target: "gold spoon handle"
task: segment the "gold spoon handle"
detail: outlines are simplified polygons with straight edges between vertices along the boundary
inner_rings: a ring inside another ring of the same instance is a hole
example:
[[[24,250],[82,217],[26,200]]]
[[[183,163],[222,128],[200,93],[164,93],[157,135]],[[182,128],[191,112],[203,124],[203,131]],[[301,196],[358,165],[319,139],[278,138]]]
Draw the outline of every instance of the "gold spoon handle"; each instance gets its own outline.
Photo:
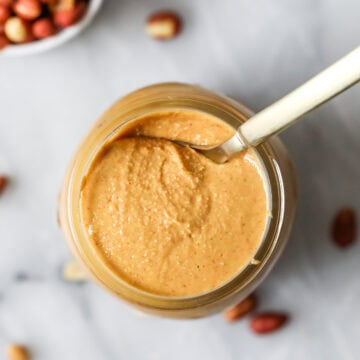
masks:
[[[238,131],[245,140],[248,145],[255,146],[264,141],[270,136],[280,132],[296,122],[299,118],[353,85],[360,80],[360,46],[335,63],[278,101],[251,117],[248,121],[241,125]]]

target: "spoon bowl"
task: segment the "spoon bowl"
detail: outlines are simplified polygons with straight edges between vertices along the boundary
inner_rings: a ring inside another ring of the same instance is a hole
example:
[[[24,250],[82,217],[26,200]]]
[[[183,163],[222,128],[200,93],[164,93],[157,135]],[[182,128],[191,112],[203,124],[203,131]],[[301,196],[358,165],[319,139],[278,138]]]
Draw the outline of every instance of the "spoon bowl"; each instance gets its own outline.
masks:
[[[196,150],[214,162],[220,164],[227,162],[230,157],[234,154],[240,152],[248,147],[241,137],[239,132],[236,132],[233,136],[223,143],[217,146],[199,145],[181,141],[173,141],[176,143],[183,146],[188,146]]]

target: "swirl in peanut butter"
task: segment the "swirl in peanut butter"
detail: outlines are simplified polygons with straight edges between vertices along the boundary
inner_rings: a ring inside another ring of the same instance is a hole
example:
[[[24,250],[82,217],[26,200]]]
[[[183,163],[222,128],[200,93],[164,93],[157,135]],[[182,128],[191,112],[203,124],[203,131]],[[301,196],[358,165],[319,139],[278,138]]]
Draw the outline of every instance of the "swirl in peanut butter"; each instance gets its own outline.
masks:
[[[94,159],[84,182],[81,202],[83,223],[92,246],[110,269],[119,277],[137,288],[156,294],[167,296],[189,296],[212,290],[234,277],[253,257],[262,239],[266,223],[267,209],[267,199],[261,167],[253,150],[248,150],[237,155],[225,164],[216,164],[189,147],[184,147],[165,139],[175,139],[205,144],[217,144],[231,136],[233,130],[226,124],[204,113],[186,110],[168,111],[149,114],[136,121],[119,135],[117,139],[104,146]]]

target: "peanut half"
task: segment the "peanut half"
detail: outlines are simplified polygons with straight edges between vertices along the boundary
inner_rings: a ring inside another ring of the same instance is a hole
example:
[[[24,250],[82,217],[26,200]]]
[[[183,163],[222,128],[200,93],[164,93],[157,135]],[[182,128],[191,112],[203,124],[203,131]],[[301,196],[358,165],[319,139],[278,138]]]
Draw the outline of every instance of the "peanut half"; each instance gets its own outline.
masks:
[[[356,216],[355,211],[351,208],[346,207],[340,210],[335,216],[332,225],[332,236],[335,243],[338,247],[344,248],[350,245],[355,242],[356,238],[357,227],[356,220]]]
[[[75,260],[71,260],[66,263],[63,266],[62,270],[63,278],[68,281],[73,282],[81,282],[86,281],[88,277],[81,264]]]
[[[181,30],[182,24],[181,18],[175,13],[170,11],[161,11],[156,13],[155,13],[148,17],[146,24],[146,31],[151,38],[158,40],[168,40],[173,38],[179,34]]]
[[[227,310],[224,314],[226,320],[230,322],[233,322],[238,320],[244,317],[250,313],[254,310],[257,304],[257,300],[254,294],[252,294],[239,303],[233,307]]]
[[[0,174],[0,193],[1,195],[4,191],[8,183],[8,178],[5,176],[1,176]]]
[[[284,326],[288,319],[288,315],[283,313],[271,312],[264,313],[260,313],[256,315],[251,319],[250,324],[250,329],[257,334],[265,334],[274,332]]]
[[[7,347],[7,355],[9,360],[29,360],[31,359],[30,354],[27,348],[21,345],[17,344],[12,344]]]

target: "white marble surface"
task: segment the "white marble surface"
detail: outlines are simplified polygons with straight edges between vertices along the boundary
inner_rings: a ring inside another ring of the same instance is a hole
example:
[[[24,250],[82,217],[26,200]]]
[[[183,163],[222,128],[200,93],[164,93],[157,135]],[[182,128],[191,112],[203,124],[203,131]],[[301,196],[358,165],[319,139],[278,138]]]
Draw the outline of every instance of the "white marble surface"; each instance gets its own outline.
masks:
[[[11,175],[14,181],[0,202],[0,348],[13,341],[29,344],[36,360],[209,359],[358,359],[360,351],[360,278],[360,243],[344,251],[337,250],[329,239],[329,222],[334,212],[346,203],[360,211],[360,86],[355,88],[315,112],[282,136],[292,154],[298,175],[300,200],[295,226],[287,249],[272,273],[259,289],[261,308],[285,310],[292,314],[292,321],[283,331],[261,338],[249,333],[246,321],[229,326],[220,316],[194,321],[177,321],[138,316],[117,300],[91,283],[76,285],[64,282],[60,275],[61,264],[71,256],[56,225],[56,199],[61,180],[72,152],[91,124],[114,100],[132,90],[150,83],[172,80],[197,83],[230,95],[259,110],[278,98],[360,43],[360,2],[356,0],[151,0],[109,0],[93,24],[86,32],[66,46],[45,54],[28,58],[0,60],[0,171]],[[144,35],[144,18],[153,10],[165,7],[177,9],[186,21],[184,32],[178,39],[168,43],[153,42]]]

